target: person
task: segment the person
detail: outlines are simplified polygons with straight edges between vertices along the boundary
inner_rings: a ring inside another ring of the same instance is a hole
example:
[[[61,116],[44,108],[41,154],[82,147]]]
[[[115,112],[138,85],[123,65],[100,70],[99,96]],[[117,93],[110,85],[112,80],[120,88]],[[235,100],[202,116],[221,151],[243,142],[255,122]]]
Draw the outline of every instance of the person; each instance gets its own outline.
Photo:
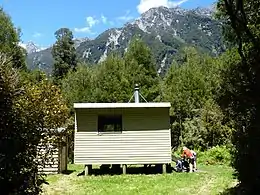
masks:
[[[181,160],[177,160],[176,164],[176,168],[177,172],[179,172],[183,171],[183,165]]]
[[[197,159],[196,152],[193,150],[191,150],[191,152],[193,156],[192,160],[193,168],[194,171],[197,171]]]
[[[189,164],[189,172],[193,172],[193,162],[192,164],[193,155],[191,151],[192,150],[190,150],[186,147],[184,145],[183,150],[183,152],[181,156],[182,158],[186,158]]]

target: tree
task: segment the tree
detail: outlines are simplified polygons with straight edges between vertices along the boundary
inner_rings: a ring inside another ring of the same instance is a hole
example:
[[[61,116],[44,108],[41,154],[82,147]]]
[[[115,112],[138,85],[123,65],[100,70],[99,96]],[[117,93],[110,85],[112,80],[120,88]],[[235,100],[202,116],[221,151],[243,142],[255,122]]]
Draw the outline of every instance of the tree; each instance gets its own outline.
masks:
[[[98,65],[95,80],[95,87],[96,89],[94,93],[97,102],[128,102],[132,95],[133,91],[129,83],[128,76],[125,67],[125,61],[121,58],[114,54],[110,54],[105,61]]]
[[[252,194],[260,190],[260,158],[257,154],[260,147],[259,137],[260,139],[260,124],[259,120],[260,116],[260,97],[258,92],[260,89],[260,71],[259,67],[260,57],[260,35],[259,31],[260,17],[259,13],[260,5],[259,0],[220,0],[218,3],[219,16],[225,21],[225,29],[227,40],[237,46],[238,52],[241,58],[242,59],[230,68],[226,75],[226,78],[231,84],[225,95],[229,98],[225,98],[228,112],[234,120],[236,129],[233,138],[234,150],[233,157],[233,165],[236,171],[236,176],[240,182],[240,186],[246,194]],[[233,39],[229,39],[229,37],[234,37]],[[229,33],[227,29],[231,29]]]
[[[0,45],[0,49],[1,53],[4,53],[12,58],[14,68],[18,68],[24,70],[26,70],[25,56],[26,56],[24,49],[19,46],[20,37],[20,30],[15,28],[12,22],[10,17],[4,12],[3,8],[0,7],[0,27],[1,25],[0,32],[0,40],[1,44]]]
[[[55,32],[55,36],[57,40],[52,49],[52,54],[54,58],[54,66],[53,75],[56,81],[63,78],[69,71],[70,69],[75,70],[77,63],[76,51],[74,46],[73,35],[71,31],[67,28],[61,28]]]
[[[28,123],[33,134],[29,134],[32,132],[29,132],[27,137],[36,142],[34,144],[38,146],[39,143],[44,144],[46,153],[50,152],[50,149],[46,143],[51,143],[55,146],[61,141],[60,136],[65,134],[68,132],[58,132],[58,128],[66,128],[68,125],[69,110],[59,88],[51,83],[48,79],[44,79],[35,84],[33,82],[25,84],[24,87],[25,93],[21,96],[17,102],[17,109],[19,109],[20,115],[23,121]],[[43,167],[45,162],[48,160],[48,156],[41,156],[40,159],[42,160],[37,166]],[[36,133],[31,129],[35,129]],[[30,136],[36,136],[33,138]]]
[[[224,35],[226,40],[238,46],[239,52],[241,56],[245,55],[241,52],[244,49],[243,44],[248,43],[252,43],[253,47],[259,48],[259,26],[260,21],[258,13],[258,10],[260,6],[258,0],[254,1],[250,0],[219,0],[217,6],[217,15],[216,13],[217,18],[222,20],[224,25]]]
[[[24,163],[21,163],[22,159],[18,155],[15,159],[15,155],[19,154],[23,154],[23,147],[24,147],[20,141],[21,134],[17,132],[24,130],[22,124],[20,130],[19,126],[21,122],[17,116],[14,109],[14,104],[15,100],[19,94],[14,92],[18,91],[17,86],[17,74],[12,68],[11,60],[7,58],[2,53],[0,56],[0,106],[1,104],[0,111],[0,154],[1,158],[0,165],[0,183],[1,189],[5,189],[6,192],[11,193],[17,193],[21,190],[23,190],[23,186],[22,184],[24,175],[19,173]]]
[[[129,88],[133,89],[135,84],[139,84],[140,86],[140,91],[143,95],[147,101],[153,101],[159,96],[160,92],[159,87],[159,83],[160,79],[157,73],[156,68],[155,61],[153,58],[152,53],[148,46],[147,47],[143,41],[136,38],[134,38],[130,43],[124,57],[126,70],[127,74],[127,81],[128,79],[130,85]]]
[[[81,64],[76,67],[76,71],[74,71],[70,70],[67,75],[67,76],[62,79],[61,85],[62,93],[67,101],[72,112],[73,108],[73,103],[78,102],[95,102],[96,98],[94,97],[95,85],[94,79],[96,75],[96,70],[93,68],[85,64]]]
[[[20,87],[19,74],[12,67],[14,62],[6,56],[1,54],[0,57],[0,137],[0,188],[5,189],[5,193],[10,194],[38,194],[42,183],[44,179],[41,174],[38,173],[38,167],[44,165],[44,158],[41,162],[36,161],[37,154],[37,147],[41,141],[42,142],[49,138],[56,140],[55,131],[51,130],[66,124],[67,114],[67,108],[57,88],[50,84],[48,80],[43,80],[36,85],[32,83]]]
[[[70,71],[67,75],[62,81],[62,91],[69,105],[72,117],[74,111],[73,107],[73,103],[78,102],[126,102],[130,99],[133,92],[133,88],[129,88],[129,84],[126,75],[124,64],[124,60],[118,56],[114,54],[110,54],[105,61],[93,67],[83,64],[79,65],[76,69],[76,71]],[[74,129],[70,128],[71,131],[69,139],[69,152],[70,160],[73,161],[73,146],[74,134],[73,136]]]
[[[218,76],[220,71],[220,68],[214,59],[206,55],[201,54],[197,52],[194,48],[185,48],[184,51],[183,58],[185,58],[184,63],[182,64],[173,63],[166,76],[164,80],[164,95],[166,99],[172,101],[173,107],[173,114],[175,114],[179,117],[184,118],[189,117],[192,113],[194,109],[202,108],[202,106],[207,98],[213,97],[213,94],[217,88],[219,80]]]
[[[182,64],[173,63],[166,76],[164,79],[163,90],[163,101],[170,101],[172,106],[170,112],[174,119],[172,126],[173,135],[172,139],[174,143],[173,146],[177,146],[180,144],[186,144],[186,145],[198,148],[205,149],[209,148],[221,143],[224,144],[229,138],[224,135],[226,135],[222,130],[225,126],[223,114],[218,108],[215,101],[220,90],[220,86],[221,82],[220,73],[222,70],[222,64],[213,58],[198,52],[193,48],[184,48],[182,55]],[[212,139],[210,134],[215,134],[214,139]],[[224,136],[226,140],[222,140]]]
[[[33,70],[21,71],[19,73],[20,79],[20,83],[21,87],[26,84],[31,83],[37,84],[38,83],[43,80],[47,79],[47,75],[42,71],[37,69]]]

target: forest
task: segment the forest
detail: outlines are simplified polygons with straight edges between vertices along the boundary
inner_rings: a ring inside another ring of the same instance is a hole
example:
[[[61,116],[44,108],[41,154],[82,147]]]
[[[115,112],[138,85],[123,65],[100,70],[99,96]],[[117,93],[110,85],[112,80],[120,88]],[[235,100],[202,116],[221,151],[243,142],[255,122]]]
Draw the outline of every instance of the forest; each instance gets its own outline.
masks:
[[[48,140],[54,134],[53,142],[57,142],[60,134],[51,130],[64,127],[68,130],[62,133],[67,134],[70,138],[69,159],[73,163],[74,115],[73,102],[128,102],[133,93],[133,88],[137,82],[140,86],[140,91],[148,102],[171,102],[171,108],[170,113],[173,120],[171,124],[173,153],[184,145],[197,151],[206,152],[212,150],[215,156],[210,156],[204,161],[224,161],[232,166],[235,171],[234,176],[239,182],[234,192],[240,191],[247,195],[260,190],[260,158],[258,154],[260,146],[259,140],[260,136],[259,124],[260,104],[258,91],[260,90],[260,74],[259,70],[260,54],[259,17],[260,2],[255,0],[218,0],[216,17],[223,21],[223,35],[228,46],[227,50],[219,56],[215,57],[202,53],[195,47],[185,47],[163,77],[159,76],[156,70],[156,64],[150,48],[138,37],[133,37],[127,51],[123,56],[113,53],[102,62],[97,64],[86,64],[77,59],[73,41],[73,33],[67,28],[61,28],[55,32],[56,42],[51,50],[54,58],[54,68],[52,74],[48,76],[39,70],[32,71],[27,68],[25,59],[26,51],[19,46],[20,36],[20,30],[13,25],[12,20],[1,7],[0,12],[0,113],[0,188],[6,190],[7,194],[39,194],[45,179],[38,171],[39,162],[35,161],[37,146],[41,140]]]

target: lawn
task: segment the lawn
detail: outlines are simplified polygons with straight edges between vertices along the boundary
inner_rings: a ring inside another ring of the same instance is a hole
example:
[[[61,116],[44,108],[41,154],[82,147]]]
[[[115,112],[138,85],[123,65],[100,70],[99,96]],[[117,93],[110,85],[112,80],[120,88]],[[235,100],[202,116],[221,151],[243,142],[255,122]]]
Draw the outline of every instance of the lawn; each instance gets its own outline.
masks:
[[[101,194],[108,195],[127,194],[131,195],[138,194],[161,194],[186,195],[193,194],[210,195],[219,194],[227,188],[234,186],[236,182],[232,177],[232,169],[226,166],[214,166],[210,165],[206,166],[199,166],[200,172],[194,173],[176,173],[176,172],[165,174],[142,174],[112,175],[104,174],[106,175],[76,176],[83,171],[83,166],[73,165],[69,165],[69,170],[74,171],[69,174],[50,175],[46,178],[50,185],[43,185],[43,194],[54,195],[69,195],[67,194],[80,195],[90,194],[92,195]]]

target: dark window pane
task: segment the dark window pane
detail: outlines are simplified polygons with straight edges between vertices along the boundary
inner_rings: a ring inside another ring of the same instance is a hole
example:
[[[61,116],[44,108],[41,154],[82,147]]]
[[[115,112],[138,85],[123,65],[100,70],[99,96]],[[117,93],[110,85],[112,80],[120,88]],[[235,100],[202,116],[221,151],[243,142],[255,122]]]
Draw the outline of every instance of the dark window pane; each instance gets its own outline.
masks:
[[[111,132],[122,131],[122,116],[120,115],[102,115],[98,116],[98,131],[101,132]]]

